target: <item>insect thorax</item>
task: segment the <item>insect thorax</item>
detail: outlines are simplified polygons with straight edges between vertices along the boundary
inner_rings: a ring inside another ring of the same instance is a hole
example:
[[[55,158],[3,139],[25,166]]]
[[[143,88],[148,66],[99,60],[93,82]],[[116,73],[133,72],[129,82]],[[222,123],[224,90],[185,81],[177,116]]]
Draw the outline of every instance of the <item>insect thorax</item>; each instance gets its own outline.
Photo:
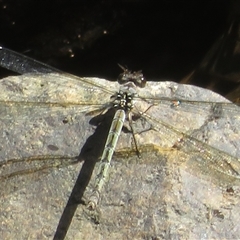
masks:
[[[137,88],[135,84],[131,82],[127,82],[129,83],[124,84],[116,94],[112,96],[113,100],[113,107],[117,109],[122,109],[127,112],[128,111],[130,111],[133,107],[133,102],[134,96],[135,98],[137,94],[136,92],[136,88]]]

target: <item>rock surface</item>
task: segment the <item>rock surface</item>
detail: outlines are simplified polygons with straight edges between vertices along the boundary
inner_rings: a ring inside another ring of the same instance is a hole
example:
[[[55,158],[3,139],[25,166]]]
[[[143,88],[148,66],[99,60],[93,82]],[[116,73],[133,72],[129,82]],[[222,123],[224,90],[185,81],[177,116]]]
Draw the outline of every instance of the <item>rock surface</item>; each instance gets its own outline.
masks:
[[[125,127],[122,133],[112,163],[108,181],[103,190],[97,211],[90,212],[80,199],[87,199],[90,194],[98,163],[94,167],[96,159],[101,155],[111,119],[107,114],[101,123],[93,117],[103,112],[97,109],[109,106],[110,98],[119,88],[118,84],[95,78],[73,78],[69,75],[48,74],[44,76],[34,75],[25,75],[0,79],[0,131],[1,135],[0,146],[0,177],[1,181],[0,192],[1,196],[0,235],[2,239],[53,239],[63,239],[66,233],[66,239],[240,239],[239,215],[240,209],[240,127],[239,108],[211,91],[187,85],[179,85],[173,82],[149,83],[145,89],[139,89],[138,96],[146,100],[136,98],[134,114],[143,113],[143,118],[135,118],[134,125],[138,145],[141,151],[141,158],[136,157],[132,134]],[[172,100],[182,100],[180,104],[172,107]]]

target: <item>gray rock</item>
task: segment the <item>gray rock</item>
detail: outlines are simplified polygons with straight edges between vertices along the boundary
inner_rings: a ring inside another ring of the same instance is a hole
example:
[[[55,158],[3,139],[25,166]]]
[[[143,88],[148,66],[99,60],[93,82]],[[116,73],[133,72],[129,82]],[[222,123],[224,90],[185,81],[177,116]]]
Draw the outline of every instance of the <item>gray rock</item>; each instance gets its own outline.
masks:
[[[136,132],[135,136],[141,152],[141,158],[137,157],[132,135],[126,126],[122,132],[112,163],[108,181],[103,190],[97,211],[89,212],[79,199],[87,199],[90,194],[96,172],[93,168],[103,148],[111,119],[111,111],[103,118],[104,108],[110,107],[110,98],[119,88],[119,84],[96,78],[79,78],[61,74],[33,75],[25,75],[0,79],[0,182],[1,207],[0,220],[1,239],[52,239],[55,233],[61,240],[66,233],[66,239],[234,239],[240,238],[239,216],[240,208],[240,129],[240,108],[222,97],[208,90],[188,85],[179,85],[173,82],[148,83],[146,88],[139,89],[133,112],[135,116],[133,125]],[[174,104],[173,100],[181,100],[180,104]],[[78,177],[77,185],[73,188]]]

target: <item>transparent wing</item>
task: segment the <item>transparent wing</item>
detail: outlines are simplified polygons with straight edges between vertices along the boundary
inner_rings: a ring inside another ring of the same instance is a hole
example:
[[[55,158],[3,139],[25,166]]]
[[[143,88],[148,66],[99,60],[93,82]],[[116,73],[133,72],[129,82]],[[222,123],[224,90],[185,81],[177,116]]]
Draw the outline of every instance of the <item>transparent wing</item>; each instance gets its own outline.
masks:
[[[1,66],[7,69],[15,72],[21,74],[32,73],[39,73],[43,74],[52,73],[61,73],[63,72],[50,66],[28,57],[1,46],[0,47],[0,66]]]
[[[86,114],[108,108],[111,104],[110,98],[115,91],[116,87],[114,83],[107,84],[102,81],[102,84],[106,84],[105,91],[98,87],[99,79],[81,79],[76,81],[69,76],[60,74],[32,75],[27,75],[5,78],[0,81],[0,110],[1,132],[3,136],[15,136],[15,143],[22,143],[25,131],[28,136],[28,140],[32,145],[41,147],[44,141],[52,142],[56,142],[55,132],[60,139],[60,134],[64,134],[65,137],[78,138],[74,132],[80,132],[75,129],[71,130],[67,126],[72,124],[75,128],[83,126],[87,128],[91,116],[86,116]],[[4,139],[1,147],[7,149],[0,154],[5,157],[12,152],[12,148],[16,148],[10,140],[8,146]],[[31,156],[42,155],[38,152],[32,152],[33,154],[25,157]],[[26,141],[26,152],[31,152],[30,150]],[[8,158],[18,157],[19,152],[14,155]],[[66,128],[66,132],[64,132],[63,128]],[[92,80],[93,84],[89,84]],[[34,143],[31,139],[35,139]],[[62,146],[60,141],[58,144]],[[65,124],[66,120],[69,123]]]
[[[240,164],[239,153],[240,145],[238,140],[240,133],[237,126],[239,126],[240,122],[239,116],[240,110],[237,106],[233,107],[233,113],[236,114],[218,118],[211,117],[211,107],[206,108],[201,108],[199,112],[181,111],[181,108],[176,110],[166,105],[156,104],[156,102],[152,104],[147,103],[143,109],[140,105],[135,110],[136,115],[140,110],[141,115],[149,125],[149,129],[152,129],[156,133],[144,133],[140,133],[138,138],[142,145],[146,141],[155,145],[177,149],[184,153],[184,160],[189,168],[195,170],[195,175],[199,172],[205,175],[215,177],[221,182],[223,182],[224,176],[232,180],[230,181],[240,180]],[[229,108],[227,113],[232,113],[231,108]],[[196,171],[197,167],[201,171]]]
[[[22,74],[26,76],[29,75],[32,77],[35,75],[38,78],[42,77],[44,82],[44,75],[53,74],[51,78],[56,77],[58,80],[55,81],[61,82],[64,78],[65,82],[67,78],[70,81],[79,81],[81,86],[83,87],[92,89],[95,85],[95,87],[100,89],[105,92],[111,93],[113,89],[109,88],[108,89],[108,84],[105,85],[100,83],[102,82],[93,80],[94,78],[88,79],[90,78],[83,78],[72,75],[64,72],[60,70],[38,61],[6,48],[0,46],[0,66],[20,74]]]
[[[93,128],[88,124],[93,114],[106,110],[110,105],[110,98],[118,89],[118,84],[112,84],[106,81],[95,78],[82,78],[71,75],[5,48],[0,47],[0,65],[8,69],[24,75],[14,77],[10,77],[0,80],[0,132],[3,137],[0,141],[0,146],[2,150],[0,153],[0,163],[1,171],[0,175],[2,191],[5,195],[20,187],[21,188],[29,184],[35,179],[48,173],[54,168],[64,167],[75,162],[75,156],[78,156],[86,140],[93,132]]]
[[[0,131],[1,135],[0,142],[0,168],[1,190],[1,195],[5,195],[25,186],[51,172],[54,168],[65,167],[75,162],[86,140],[94,131],[94,127],[89,124],[91,117],[86,115],[87,110],[80,105],[76,106],[57,106],[49,104],[38,103],[8,103],[0,102]],[[88,106],[89,111],[92,106]]]
[[[45,75],[31,74],[6,78],[0,80],[0,132],[1,136],[0,141],[0,174],[2,193],[7,194],[20,187],[24,187],[33,180],[50,172],[52,168],[69,166],[67,165],[75,162],[74,157],[78,156],[84,144],[88,138],[94,131],[94,127],[88,123],[94,115],[101,112],[110,106],[110,99],[116,86],[108,84],[103,88],[103,81],[101,82],[97,79],[90,79],[72,78],[70,75],[66,76],[62,74],[47,74]],[[11,169],[10,173],[7,169]]]
[[[227,116],[239,116],[239,108],[240,104],[234,104],[229,101],[223,97],[209,90],[197,87],[190,85],[179,84],[172,82],[166,82],[161,84],[153,82],[148,82],[146,88],[142,89],[139,89],[138,94],[139,99],[136,101],[140,101],[144,100],[150,104],[156,105],[160,105],[166,108],[170,113],[174,112],[175,113],[179,112],[179,115],[183,116],[189,112],[195,113],[199,116],[203,114],[213,118],[217,118]],[[168,108],[171,107],[171,109]]]
[[[78,157],[63,156],[59,156],[55,155],[50,156],[44,155],[46,156],[37,156],[26,158],[13,159],[9,159],[6,161],[0,161],[0,179],[1,183],[0,188],[1,196],[7,196],[12,193],[21,189],[27,187],[34,181],[36,181],[50,173],[55,167],[56,169],[63,168],[78,163]]]

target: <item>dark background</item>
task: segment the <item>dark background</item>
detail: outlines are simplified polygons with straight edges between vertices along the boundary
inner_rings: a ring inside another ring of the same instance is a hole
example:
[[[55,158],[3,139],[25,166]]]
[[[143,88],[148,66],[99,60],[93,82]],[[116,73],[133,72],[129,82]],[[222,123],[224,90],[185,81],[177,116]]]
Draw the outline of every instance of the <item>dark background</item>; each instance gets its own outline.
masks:
[[[66,0],[55,1],[5,0],[0,0],[0,45],[32,57],[60,69],[81,76],[95,76],[115,80],[121,71],[117,64],[118,63],[133,70],[142,70],[148,80],[171,80],[178,81],[195,69],[214,43],[229,27],[229,17],[232,1],[218,0],[198,0],[194,1],[168,0],[158,1],[136,0],[96,1],[88,0],[84,1]]]

